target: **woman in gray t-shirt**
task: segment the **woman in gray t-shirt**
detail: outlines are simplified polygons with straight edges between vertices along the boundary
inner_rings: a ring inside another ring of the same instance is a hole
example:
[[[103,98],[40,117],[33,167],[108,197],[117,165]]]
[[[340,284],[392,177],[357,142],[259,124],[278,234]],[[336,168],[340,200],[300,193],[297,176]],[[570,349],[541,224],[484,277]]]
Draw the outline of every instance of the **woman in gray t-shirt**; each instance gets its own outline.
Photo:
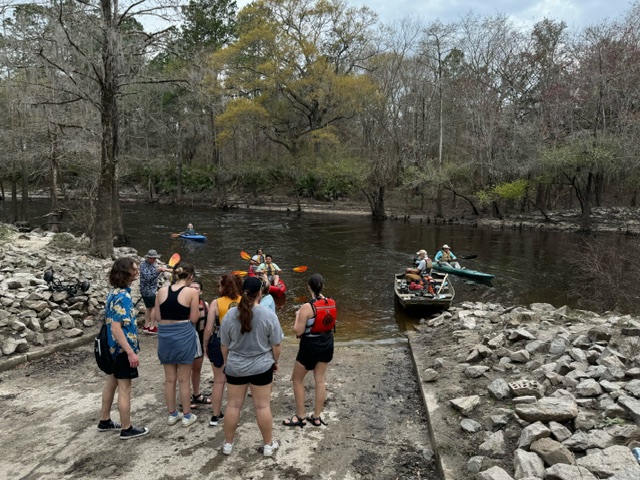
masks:
[[[278,368],[278,361],[281,351],[280,344],[284,336],[276,315],[269,309],[260,305],[262,283],[258,277],[250,277],[244,280],[242,297],[238,306],[229,310],[221,327],[220,333],[222,354],[225,362],[224,371],[227,378],[227,406],[224,425],[225,441],[222,452],[227,455],[232,452],[235,433],[249,384],[250,385],[258,426],[262,434],[264,443],[263,452],[264,456],[271,456],[278,447],[278,443],[273,440],[273,423],[270,405],[273,374]]]

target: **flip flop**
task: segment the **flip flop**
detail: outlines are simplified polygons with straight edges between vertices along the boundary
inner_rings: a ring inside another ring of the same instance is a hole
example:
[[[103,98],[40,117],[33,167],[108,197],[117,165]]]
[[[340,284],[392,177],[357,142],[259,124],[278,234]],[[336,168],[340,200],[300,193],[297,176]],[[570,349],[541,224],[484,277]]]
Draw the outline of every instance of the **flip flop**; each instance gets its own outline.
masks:
[[[303,419],[294,414],[289,418],[282,421],[282,425],[289,427],[298,427],[302,428],[306,425],[306,421]],[[298,420],[294,421],[294,419],[295,418]]]

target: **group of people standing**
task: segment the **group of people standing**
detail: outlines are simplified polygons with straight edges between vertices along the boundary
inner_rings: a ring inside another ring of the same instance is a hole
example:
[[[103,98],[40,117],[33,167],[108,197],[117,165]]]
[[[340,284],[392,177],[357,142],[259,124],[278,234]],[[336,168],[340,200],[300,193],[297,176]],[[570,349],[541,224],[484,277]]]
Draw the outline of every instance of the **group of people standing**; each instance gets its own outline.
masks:
[[[270,457],[279,446],[273,435],[273,420],[270,406],[273,377],[278,368],[284,334],[275,311],[275,303],[268,301],[270,280],[264,276],[250,276],[244,279],[232,274],[221,275],[218,285],[218,296],[209,305],[201,297],[202,288],[193,265],[181,261],[172,268],[172,283],[156,291],[152,288],[143,288],[142,282],[157,285],[159,275],[170,268],[157,265],[158,253],[151,249],[141,264],[131,257],[117,258],[109,273],[110,290],[105,307],[110,351],[115,360],[115,372],[108,376],[103,389],[99,431],[120,431],[120,438],[124,440],[149,434],[149,428],[132,426],[130,418],[131,380],[138,377],[140,347],[130,285],[141,275],[141,293],[147,309],[143,331],[158,334],[158,358],[164,369],[164,393],[167,411],[167,424],[188,427],[197,422],[197,415],[190,410],[200,403],[210,405],[213,413],[208,425],[213,426],[224,423],[224,440],[222,452],[227,455],[232,453],[237,425],[248,392],[252,399],[258,426],[263,438],[262,455]],[[326,396],[325,385],[326,372],[333,355],[333,331],[337,314],[335,302],[321,293],[325,282],[320,274],[313,274],[307,283],[313,299],[298,310],[293,329],[301,341],[291,377],[296,405],[296,414],[282,422],[285,426],[302,427],[309,423],[315,427],[325,424],[321,417]],[[305,416],[305,393],[303,381],[309,370],[314,372],[316,390],[313,414]],[[211,399],[200,391],[201,368],[205,354],[212,364],[213,384]],[[120,424],[110,419],[110,412],[117,388]],[[176,384],[180,395],[182,412],[177,409]],[[222,411],[225,384],[227,388],[226,411]]]

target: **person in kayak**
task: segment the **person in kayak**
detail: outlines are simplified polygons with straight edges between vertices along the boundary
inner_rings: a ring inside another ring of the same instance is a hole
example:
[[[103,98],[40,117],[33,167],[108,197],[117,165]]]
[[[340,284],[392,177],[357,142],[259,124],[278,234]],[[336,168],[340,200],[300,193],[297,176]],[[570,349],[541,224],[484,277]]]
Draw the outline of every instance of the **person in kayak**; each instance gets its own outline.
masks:
[[[267,254],[265,257],[265,263],[261,263],[256,270],[256,273],[265,273],[273,286],[279,285],[280,281],[279,275],[281,271],[277,264],[273,263],[271,255]]]
[[[437,252],[437,253],[434,259],[437,263],[446,264],[454,268],[458,269],[462,268],[457,261],[457,257],[453,253],[448,245],[444,244],[441,250]]]
[[[255,254],[249,261],[249,271],[250,275],[255,275],[255,270],[256,272],[257,267],[263,263],[266,263],[266,259],[262,247],[258,247]]]
[[[197,235],[196,231],[194,228],[192,223],[189,223],[185,231],[180,234],[183,235]]]

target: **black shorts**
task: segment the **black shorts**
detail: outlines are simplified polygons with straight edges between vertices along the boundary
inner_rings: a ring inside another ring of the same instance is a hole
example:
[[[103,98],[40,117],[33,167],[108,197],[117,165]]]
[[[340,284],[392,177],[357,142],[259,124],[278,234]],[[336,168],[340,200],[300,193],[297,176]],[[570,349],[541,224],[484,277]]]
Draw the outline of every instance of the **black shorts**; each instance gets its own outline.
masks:
[[[213,334],[209,339],[208,348],[208,357],[210,361],[214,366],[214,367],[219,368],[223,366],[224,362],[223,356],[222,356],[220,339],[217,335]]]
[[[260,374],[242,377],[237,377],[229,376],[225,371],[227,382],[228,384],[235,385],[243,385],[250,384],[256,386],[263,386],[271,384],[273,381],[273,366],[265,372]]]
[[[129,379],[138,378],[138,368],[131,368],[128,360],[128,356],[125,352],[121,352],[116,356],[114,368],[114,374],[113,374],[116,379]]]
[[[314,337],[302,336],[296,360],[300,363],[309,371],[314,370],[318,362],[329,363],[333,359],[334,347],[333,333],[329,333]]]
[[[143,301],[146,308],[151,308],[155,307],[156,299],[156,295],[152,295],[154,296],[142,296]]]

